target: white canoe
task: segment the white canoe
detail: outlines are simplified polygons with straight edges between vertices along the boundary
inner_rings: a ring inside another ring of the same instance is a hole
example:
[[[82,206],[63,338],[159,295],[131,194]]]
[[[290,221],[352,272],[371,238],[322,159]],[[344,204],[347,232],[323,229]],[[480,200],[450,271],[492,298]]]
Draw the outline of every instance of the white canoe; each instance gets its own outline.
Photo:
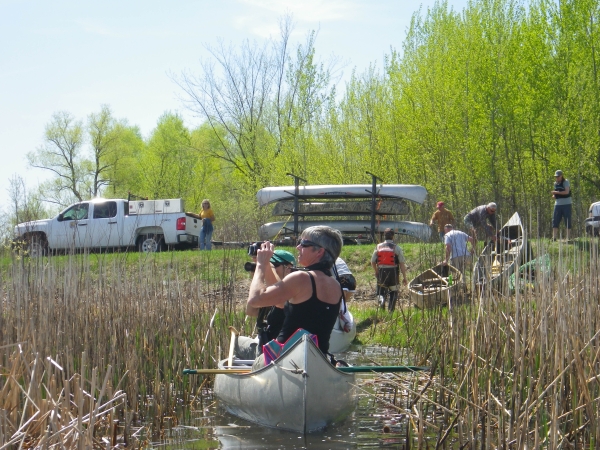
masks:
[[[356,185],[321,185],[303,186],[299,187],[298,198],[305,199],[348,198],[371,198],[372,185],[366,184],[360,184]],[[427,191],[423,186],[417,185],[377,185],[376,197],[387,198],[400,198],[421,204],[423,203],[427,195]],[[295,186],[278,186],[276,187],[268,187],[261,189],[257,192],[257,199],[260,207],[279,200],[295,198]]]
[[[385,221],[377,221],[375,232],[382,232],[387,228],[393,229],[396,234],[401,234],[411,236],[427,242],[431,235],[431,228],[426,224],[417,222],[401,221]],[[371,222],[368,220],[352,220],[346,221],[339,220],[335,221],[298,221],[298,232],[302,232],[306,228],[319,225],[326,225],[336,229],[343,233],[370,234]],[[262,240],[268,240],[273,238],[278,235],[282,236],[293,232],[293,221],[264,223],[259,230],[259,238]]]
[[[351,343],[354,339],[356,335],[357,331],[357,326],[352,315],[349,309],[347,313],[351,320],[351,328],[349,332],[345,332],[340,321],[339,316],[331,332],[329,344],[329,353],[341,353],[347,350]]]
[[[344,373],[333,367],[311,340],[304,336],[271,364],[254,372],[239,374],[216,374],[214,385],[214,393],[230,414],[264,426],[301,433],[305,433],[321,429],[335,422],[339,422],[352,412],[355,406],[354,386],[355,378],[354,373]],[[218,368],[225,368],[226,361],[221,361]]]
[[[482,293],[490,290],[494,290],[500,292],[508,292],[508,278],[514,272],[516,268],[528,261],[527,255],[530,253],[519,214],[515,212],[500,230],[500,237],[497,243],[492,241],[487,244],[478,258],[473,269],[472,279],[474,286],[474,292]]]
[[[341,201],[319,202],[299,202],[297,214],[302,215],[318,215],[325,216],[348,215],[370,215],[372,206],[371,200],[363,200],[359,201]],[[405,215],[409,213],[409,206],[406,200],[402,199],[385,199],[376,203],[375,213],[378,215]],[[294,200],[281,200],[276,203],[272,212],[272,216],[284,216],[293,214],[294,210]]]

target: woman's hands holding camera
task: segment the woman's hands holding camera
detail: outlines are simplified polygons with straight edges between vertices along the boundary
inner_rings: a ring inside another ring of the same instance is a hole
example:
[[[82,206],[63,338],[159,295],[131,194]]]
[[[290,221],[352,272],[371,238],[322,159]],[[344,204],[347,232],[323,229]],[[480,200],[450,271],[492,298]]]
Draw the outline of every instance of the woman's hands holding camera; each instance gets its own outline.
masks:
[[[262,265],[270,264],[270,260],[274,253],[274,246],[271,242],[267,241],[261,244],[260,249],[257,250],[257,264]]]

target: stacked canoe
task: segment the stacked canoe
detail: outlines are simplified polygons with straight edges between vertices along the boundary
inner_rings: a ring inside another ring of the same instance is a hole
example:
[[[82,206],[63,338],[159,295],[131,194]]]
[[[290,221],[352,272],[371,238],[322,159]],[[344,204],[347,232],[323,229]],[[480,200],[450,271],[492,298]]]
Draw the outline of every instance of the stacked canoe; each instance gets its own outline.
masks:
[[[432,233],[430,227],[426,224],[416,222],[389,220],[387,216],[406,215],[409,211],[409,202],[420,204],[425,200],[427,192],[424,187],[416,185],[378,185],[374,193],[372,185],[360,184],[358,185],[327,185],[267,187],[258,191],[257,198],[259,205],[264,206],[275,202],[272,215],[281,216],[311,217],[310,220],[298,221],[298,232],[302,232],[307,227],[324,224],[337,229],[346,234],[363,235],[371,234],[372,221],[358,218],[360,216],[376,215],[374,232],[378,233],[389,227],[399,234],[403,234],[427,241]],[[264,224],[259,231],[259,237],[263,240],[272,239],[292,232],[293,224],[288,221],[279,221]],[[341,218],[332,220],[311,220],[317,217],[337,217]]]

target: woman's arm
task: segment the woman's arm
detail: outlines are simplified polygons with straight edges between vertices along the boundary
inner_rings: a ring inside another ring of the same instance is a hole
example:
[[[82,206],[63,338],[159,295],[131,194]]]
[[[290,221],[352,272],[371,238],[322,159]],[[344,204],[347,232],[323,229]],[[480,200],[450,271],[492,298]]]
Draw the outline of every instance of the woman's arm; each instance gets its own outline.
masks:
[[[270,264],[268,264],[264,271],[265,272],[264,277],[264,282],[267,287],[275,284],[281,280],[278,275],[274,267]],[[257,316],[260,308],[252,306],[247,301],[246,310],[246,315],[253,316]],[[283,307],[284,302],[275,306]]]
[[[299,291],[304,282],[304,274],[300,272],[293,273],[282,280],[271,286],[267,286],[264,282],[264,269],[257,263],[257,268],[250,287],[248,301],[248,305],[257,308],[267,306],[280,305],[289,299],[292,299]]]

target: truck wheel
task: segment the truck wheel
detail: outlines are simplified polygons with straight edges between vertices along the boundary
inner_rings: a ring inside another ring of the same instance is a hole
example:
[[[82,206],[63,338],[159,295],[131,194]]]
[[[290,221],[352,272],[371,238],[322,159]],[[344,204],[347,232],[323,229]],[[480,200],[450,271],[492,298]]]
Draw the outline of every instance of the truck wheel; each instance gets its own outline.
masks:
[[[145,253],[159,252],[165,250],[164,239],[164,235],[158,234],[148,234],[142,235],[138,238],[138,251]]]
[[[26,251],[28,255],[32,258],[36,258],[44,256],[48,254],[48,249],[47,242],[39,237],[30,237],[26,242]]]

